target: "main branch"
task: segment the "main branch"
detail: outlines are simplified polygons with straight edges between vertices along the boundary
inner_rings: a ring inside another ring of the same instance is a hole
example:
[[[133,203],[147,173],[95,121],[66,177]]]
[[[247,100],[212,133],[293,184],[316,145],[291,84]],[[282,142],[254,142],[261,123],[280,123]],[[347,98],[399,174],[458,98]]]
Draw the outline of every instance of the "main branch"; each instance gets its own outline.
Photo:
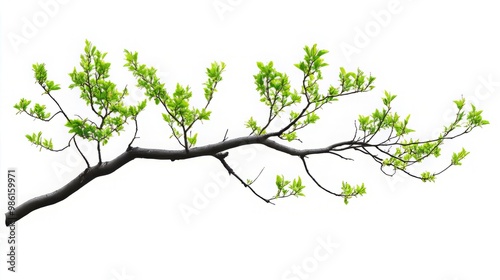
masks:
[[[180,150],[172,150],[150,149],[135,147],[128,149],[113,160],[106,162],[87,168],[79,175],[64,186],[53,192],[36,197],[25,202],[15,209],[14,211],[5,213],[6,218],[5,223],[7,226],[21,219],[33,211],[43,207],[57,203],[65,199],[96,178],[110,174],[134,159],[138,158],[162,160],[179,160],[205,156],[216,156],[217,154],[237,147],[254,144],[263,144],[274,149],[293,155],[300,155],[316,153],[319,151],[313,150],[299,150],[285,146],[268,139],[269,135],[254,135],[232,139],[217,143],[193,148],[186,152],[184,149]]]

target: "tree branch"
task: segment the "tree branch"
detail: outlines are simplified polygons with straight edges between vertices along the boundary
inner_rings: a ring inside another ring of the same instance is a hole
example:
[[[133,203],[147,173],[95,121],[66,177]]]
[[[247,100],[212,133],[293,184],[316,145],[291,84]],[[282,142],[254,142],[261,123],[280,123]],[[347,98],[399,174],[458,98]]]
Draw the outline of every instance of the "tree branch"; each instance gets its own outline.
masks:
[[[87,168],[75,178],[61,188],[53,192],[36,197],[25,202],[16,208],[14,211],[5,213],[6,218],[5,222],[6,226],[16,222],[30,213],[35,210],[44,207],[57,203],[65,199],[77,191],[95,178],[110,174],[129,162],[137,158],[164,160],[178,160],[212,155],[240,146],[262,142],[265,138],[262,136],[250,136],[237,138],[214,144],[193,148],[187,154],[185,150],[167,150],[138,148],[138,147],[129,149],[111,161],[100,164]],[[88,160],[82,155],[88,166]]]
[[[19,220],[34,210],[57,203],[63,200],[97,177],[104,176],[112,173],[129,162],[137,158],[164,160],[178,160],[194,158],[204,156],[214,156],[219,159],[226,169],[256,195],[265,201],[271,203],[269,199],[265,199],[258,194],[236,174],[232,170],[224,160],[228,150],[245,145],[260,144],[272,149],[293,156],[299,156],[303,162],[306,172],[318,186],[328,192],[337,196],[342,196],[342,194],[336,194],[322,187],[313,177],[308,169],[304,158],[309,155],[320,154],[333,154],[345,159],[350,159],[340,155],[339,152],[345,151],[350,149],[359,151],[370,156],[378,163],[382,164],[383,159],[372,153],[367,149],[372,148],[380,149],[379,145],[365,142],[365,139],[361,140],[353,140],[343,141],[320,148],[299,149],[287,146],[270,139],[272,137],[278,137],[274,134],[270,133],[263,135],[255,135],[240,137],[232,139],[226,139],[222,142],[191,148],[188,153],[185,149],[177,150],[151,149],[136,147],[127,147],[126,151],[114,159],[108,162],[103,162],[91,167],[85,157],[77,147],[80,153],[86,161],[88,168],[71,181],[61,188],[51,193],[40,196],[27,201],[19,206],[12,212],[5,213],[7,226]],[[403,169],[396,168],[413,177],[423,179]],[[402,144],[396,142],[394,143],[387,143],[383,146],[396,146]],[[447,136],[447,138],[440,140],[451,139],[456,136]],[[426,143],[426,141],[413,143]],[[76,146],[76,142],[74,138],[73,139]]]
[[[341,194],[335,193],[327,189],[320,184],[310,172],[309,170],[304,156],[301,156],[300,158],[303,163],[305,170],[309,177],[313,180],[316,185],[328,193],[329,193],[336,196],[342,196]]]
[[[111,161],[100,164],[90,167],[86,158],[82,155],[88,167],[78,176],[61,188],[51,193],[40,196],[27,201],[17,207],[15,211],[5,213],[7,226],[19,220],[34,210],[60,202],[97,177],[108,175],[134,159],[138,158],[162,160],[179,160],[193,158],[203,156],[213,156],[225,151],[242,146],[254,144],[261,144],[275,150],[280,151],[293,156],[301,156],[324,153],[328,153],[331,148],[337,145],[343,145],[343,142],[323,148],[313,149],[305,149],[299,150],[270,140],[268,135],[254,135],[250,136],[236,138],[217,143],[190,149],[188,154],[184,149],[180,150],[173,150],[151,149],[135,147],[128,149],[123,153]],[[264,201],[268,202],[270,201],[261,197]]]

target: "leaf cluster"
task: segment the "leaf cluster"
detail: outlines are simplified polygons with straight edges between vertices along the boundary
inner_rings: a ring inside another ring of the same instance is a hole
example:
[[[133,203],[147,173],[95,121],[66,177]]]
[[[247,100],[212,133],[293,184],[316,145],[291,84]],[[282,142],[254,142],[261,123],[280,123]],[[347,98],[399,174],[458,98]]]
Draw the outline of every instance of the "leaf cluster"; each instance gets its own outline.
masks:
[[[432,173],[428,171],[424,171],[419,176],[411,174],[407,171],[407,167],[414,164],[419,163],[430,156],[437,158],[441,155],[441,147],[445,140],[449,140],[470,132],[474,128],[489,124],[488,120],[483,120],[481,111],[471,104],[471,109],[465,113],[465,98],[453,101],[456,105],[457,109],[454,120],[448,125],[444,126],[443,130],[438,137],[434,139],[424,140],[409,138],[406,137],[415,130],[408,128],[410,114],[403,119],[396,113],[391,113],[391,102],[395,99],[396,95],[392,95],[386,91],[385,95],[382,99],[384,106],[382,109],[377,109],[370,115],[359,115],[358,120],[358,128],[364,135],[357,139],[363,143],[370,143],[374,136],[382,131],[389,131],[389,134],[385,140],[369,146],[375,147],[386,156],[382,158],[364,151],[369,154],[384,167],[389,166],[396,170],[402,171],[425,182],[434,182],[437,175],[441,173],[453,165],[461,165],[461,161],[468,153],[464,148],[458,153],[454,153],[450,164],[441,171]],[[456,131],[462,127],[462,132]],[[392,147],[396,148],[391,151]]]
[[[104,61],[106,54],[101,52],[86,39],[83,55],[80,56],[80,64],[81,70],[77,71],[76,67],[69,73],[72,83],[69,87],[71,89],[76,88],[80,89],[80,97],[92,111],[94,115],[83,118],[78,115],[71,118],[54,96],[54,92],[61,89],[60,85],[48,79],[47,71],[44,63],[33,64],[33,71],[36,82],[43,90],[42,95],[46,95],[56,104],[58,111],[53,114],[47,111],[46,105],[37,103],[30,108],[31,100],[23,98],[14,106],[18,113],[25,113],[33,118],[47,122],[51,121],[57,114],[62,114],[66,120],[65,126],[69,128],[71,136],[69,141],[73,141],[76,147],[87,163],[90,166],[87,160],[76,144],[75,137],[79,137],[88,141],[96,141],[100,163],[102,160],[100,150],[100,145],[106,145],[114,133],[120,134],[128,120],[133,119],[137,126],[136,117],[146,106],[146,99],[135,106],[124,106],[123,98],[128,95],[127,87],[120,92],[114,83],[109,80],[110,63]],[[53,151],[60,151],[66,149],[70,144],[61,149],[54,150],[52,139],[43,139],[41,132],[26,135],[27,139],[38,147]]]
[[[304,48],[305,54],[303,60],[293,65],[302,72],[302,85],[300,89],[291,89],[290,82],[287,74],[276,70],[272,61],[265,64],[261,62],[257,62],[257,66],[259,71],[254,77],[256,88],[260,96],[260,101],[269,108],[267,120],[264,125],[259,125],[253,116],[245,123],[246,127],[251,129],[250,135],[255,134],[260,135],[267,134],[266,130],[273,121],[284,113],[289,115],[289,123],[279,131],[268,133],[271,135],[276,135],[281,139],[289,141],[298,140],[297,131],[317,122],[320,118],[316,112],[325,105],[338,100],[339,97],[359,92],[364,92],[372,90],[375,78],[371,76],[366,76],[362,71],[358,69],[357,73],[351,72],[346,72],[344,68],[340,68],[339,80],[340,85],[336,87],[331,85],[326,92],[322,93],[318,84],[319,81],[323,79],[322,68],[328,66],[323,57],[329,51],[318,49],[316,44],[311,47],[307,46]]]
[[[341,196],[345,197],[344,198],[344,203],[347,205],[349,203],[349,199],[356,197],[359,195],[361,196],[365,194],[366,194],[366,189],[364,183],[360,185],[352,186],[348,183],[343,181],[341,189],[342,189]]]
[[[33,107],[28,108],[32,101],[24,98],[21,98],[19,102],[13,106],[17,110],[17,114],[25,113],[32,117],[32,118],[37,119],[44,121],[49,121],[52,114],[46,111],[46,105],[36,103]],[[34,76],[37,84],[39,84],[44,89],[42,95],[50,95],[51,91],[59,90],[60,86],[52,81],[47,79],[47,72],[45,66],[45,64],[41,63],[32,64],[32,68],[34,72]]]
[[[28,133],[26,136],[27,139],[33,144],[38,147],[39,147],[40,152],[42,148],[44,148],[49,150],[53,150],[53,146],[52,139],[48,139],[42,138],[42,132],[37,132],[39,133],[34,133],[30,135]]]
[[[162,83],[157,75],[157,70],[152,67],[148,67],[144,64],[138,64],[138,53],[125,50],[126,67],[130,70],[137,79],[137,86],[145,90],[145,94],[148,99],[154,101],[156,105],[161,105],[164,109],[166,113],[162,113],[163,120],[167,123],[173,134],[169,137],[175,137],[180,145],[187,150],[196,144],[197,140],[197,133],[192,134],[193,125],[198,121],[210,120],[211,111],[207,109],[216,91],[217,84],[222,80],[222,73],[225,68],[225,63],[213,63],[205,70],[208,78],[204,85],[204,96],[206,100],[205,106],[201,108],[196,108],[190,105],[190,100],[192,93],[189,86],[183,86],[177,84],[175,90],[172,94],[168,93],[163,82]]]
[[[66,126],[70,129],[69,132],[89,141],[95,141],[105,146],[114,133],[120,134],[124,129],[124,126],[129,118],[135,119],[140,112],[146,107],[146,100],[144,100],[136,106],[125,106],[123,102],[124,97],[128,95],[128,91],[126,86],[122,91],[118,90],[116,84],[109,80],[109,76],[110,64],[104,60],[107,53],[103,53],[98,50],[87,40],[85,44],[84,53],[80,57],[80,63],[81,71],[77,71],[76,67],[69,75],[73,83],[68,87],[71,89],[76,88],[80,89],[80,98],[84,100],[98,119],[94,121],[90,118],[83,118],[79,117],[67,120]]]
[[[275,183],[276,185],[278,190],[274,198],[283,198],[289,196],[305,196],[305,195],[302,191],[305,187],[302,183],[301,177],[300,176],[295,179],[292,180],[294,181],[286,180],[285,181],[284,175],[278,175],[277,174]]]

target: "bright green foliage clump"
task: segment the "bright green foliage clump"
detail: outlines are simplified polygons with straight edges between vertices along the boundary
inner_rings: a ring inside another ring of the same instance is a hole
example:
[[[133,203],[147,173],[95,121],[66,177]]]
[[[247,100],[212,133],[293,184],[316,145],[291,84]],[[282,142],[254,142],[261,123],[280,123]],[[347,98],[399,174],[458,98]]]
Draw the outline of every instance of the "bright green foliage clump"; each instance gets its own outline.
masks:
[[[344,198],[344,202],[347,206],[350,198],[355,197],[358,195],[362,196],[362,195],[366,194],[366,189],[363,183],[354,187],[352,187],[349,183],[345,182],[342,182],[342,192],[341,194]]]
[[[146,107],[146,99],[135,106],[127,106],[123,105],[123,98],[129,94],[126,88],[121,91],[117,89],[115,84],[108,79],[110,64],[104,61],[106,54],[99,51],[90,42],[86,41],[84,52],[80,57],[81,71],[73,70],[69,75],[73,83],[68,88],[80,88],[80,97],[92,111],[95,116],[83,118],[78,115],[74,118],[70,118],[53,96],[53,91],[59,90],[60,86],[47,79],[47,72],[44,64],[34,64],[33,69],[36,81],[45,91],[41,94],[47,95],[55,102],[59,110],[54,116],[59,113],[63,114],[67,121],[65,126],[69,128],[69,133],[73,135],[70,140],[77,136],[87,140],[96,142],[99,150],[99,162],[101,162],[100,151],[100,145],[106,145],[114,133],[120,134],[129,119],[136,121],[136,116]],[[37,104],[33,108],[28,110],[31,101],[23,99],[13,107],[19,112],[24,112],[36,119],[48,121],[51,114],[45,111],[46,106]],[[52,139],[42,139],[40,133],[26,136],[30,142],[41,148],[53,150]]]
[[[46,139],[42,138],[42,132],[38,132],[37,134],[33,133],[32,135],[27,134],[26,137],[30,142],[40,147],[40,152],[42,148],[53,149],[53,146],[52,139]]]
[[[69,74],[73,83],[68,87],[72,88],[79,88],[81,92],[80,98],[85,101],[97,117],[98,123],[86,118],[81,118],[69,119],[65,126],[70,128],[70,132],[90,141],[95,141],[103,145],[107,144],[113,133],[119,134],[124,129],[124,125],[129,118],[135,119],[139,113],[146,107],[146,101],[142,101],[138,106],[125,106],[122,99],[129,94],[126,87],[120,92],[114,83],[109,80],[109,74],[110,64],[104,61],[106,54],[99,51],[86,40],[85,53],[80,56],[81,59],[80,64],[82,71],[77,71],[76,68]]]
[[[469,132],[474,128],[489,124],[489,122],[482,119],[481,115],[482,111],[477,111],[474,105],[471,103],[471,110],[467,114],[467,120],[464,120],[465,113],[464,110],[465,98],[453,101],[457,105],[457,109],[455,120],[449,125],[444,127],[443,131],[438,138],[429,140],[422,141],[418,139],[405,139],[405,136],[415,131],[407,127],[410,115],[403,119],[396,113],[391,113],[391,102],[396,96],[385,92],[385,97],[382,98],[384,106],[382,110],[376,109],[374,113],[370,116],[358,116],[359,128],[364,134],[362,139],[368,142],[379,132],[383,130],[390,130],[390,133],[386,140],[380,143],[379,146],[395,146],[396,148],[392,153],[388,151],[383,152],[387,157],[382,160],[375,158],[385,166],[391,166],[396,170],[406,171],[407,167],[420,162],[431,155],[437,158],[441,155],[441,146],[446,139],[450,139]],[[420,179],[424,182],[435,182],[435,176],[441,173],[452,165],[461,165],[460,161],[468,154],[463,147],[459,154],[454,153],[450,165],[441,171],[436,173],[425,171],[421,173],[420,177],[414,176]],[[460,128],[464,130],[459,134],[452,136],[452,132]]]
[[[22,98],[18,103],[14,105],[14,108],[18,110],[17,114],[21,113],[23,112],[36,119],[44,121],[51,121],[51,113],[46,111],[46,106],[36,103],[32,108],[28,108],[32,101]],[[47,80],[47,72],[44,64],[34,64],[33,69],[37,83],[41,85],[44,90],[43,94],[50,94],[51,91],[60,89],[60,86],[54,83],[53,81]],[[40,149],[45,148],[51,150],[53,149],[52,139],[48,139],[42,138],[42,132],[37,132],[39,133],[27,134],[26,137],[29,141],[39,147]],[[56,115],[54,114],[52,117]]]
[[[163,118],[167,123],[171,129],[172,133],[171,137],[175,137],[181,146],[187,150],[196,144],[197,140],[197,132],[193,135],[191,132],[193,125],[198,121],[209,120],[211,112],[207,109],[216,91],[216,86],[222,79],[221,75],[225,68],[224,62],[218,63],[213,62],[209,68],[205,69],[208,79],[204,84],[204,94],[206,101],[206,106],[199,108],[189,107],[189,100],[193,96],[189,86],[184,87],[177,83],[174,93],[170,94],[165,90],[165,84],[161,83],[156,73],[156,69],[152,67],[148,68],[146,65],[137,63],[138,53],[125,50],[125,58],[127,62],[125,65],[131,71],[138,81],[138,87],[142,88],[146,90],[145,94],[150,100],[154,100],[155,104],[163,106],[166,112],[162,114]]]
[[[322,57],[329,52],[325,50],[318,50],[317,45],[310,47],[306,46],[304,49],[305,53],[304,59],[295,65],[303,74],[302,86],[300,90],[291,90],[290,82],[287,74],[277,71],[274,67],[272,61],[266,64],[261,62],[257,62],[259,73],[254,76],[256,88],[261,97],[260,101],[270,108],[266,124],[262,126],[258,125],[256,120],[252,117],[247,121],[246,126],[251,129],[251,134],[261,135],[266,134],[266,129],[275,118],[280,116],[283,112],[288,112],[290,125],[277,136],[280,138],[289,141],[298,140],[296,132],[310,124],[316,123],[320,117],[315,113],[325,105],[338,100],[337,97],[355,93],[368,91],[374,88],[373,83],[375,78],[371,76],[366,76],[362,71],[358,69],[357,73],[351,72],[346,72],[344,68],[340,68],[340,87],[330,86],[327,93],[323,94],[319,90],[318,81],[323,79],[321,68],[328,66]],[[299,110],[292,109],[299,107]]]
[[[292,196],[290,195],[299,196],[305,196],[302,192],[302,191],[305,187],[302,183],[300,176],[296,179],[294,179],[291,183],[289,180],[285,180],[283,175],[277,175],[276,178],[276,185],[278,189],[278,191],[276,195],[275,194],[275,198],[281,197]]]

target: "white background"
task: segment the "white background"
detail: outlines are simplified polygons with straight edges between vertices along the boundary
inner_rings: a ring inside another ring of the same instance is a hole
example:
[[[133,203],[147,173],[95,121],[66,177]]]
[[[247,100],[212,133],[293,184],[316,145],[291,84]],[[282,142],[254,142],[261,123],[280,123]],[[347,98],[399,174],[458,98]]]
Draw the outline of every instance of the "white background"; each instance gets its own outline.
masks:
[[[328,51],[324,86],[337,83],[338,68],[342,66],[353,72],[357,67],[377,77],[375,91],[348,97],[320,111],[321,121],[298,134],[308,148],[352,138],[354,118],[380,107],[383,90],[399,95],[392,107],[402,115],[412,113],[411,124],[421,139],[431,137],[450,121],[454,105],[451,101],[462,96],[474,101],[492,124],[443,146],[443,157],[429,162],[426,167],[438,169],[448,164],[452,152],[464,147],[471,152],[460,167],[453,168],[438,177],[436,183],[423,183],[405,176],[385,177],[374,162],[357,153],[353,163],[326,156],[311,157],[310,165],[318,179],[334,191],[340,191],[341,182],[366,183],[368,195],[352,200],[349,205],[315,187],[304,172],[300,160],[255,146],[232,150],[228,159],[243,178],[254,178],[264,166],[264,173],[255,184],[256,190],[268,197],[274,194],[275,174],[304,177],[306,198],[278,200],[275,206],[264,203],[227,174],[216,159],[207,157],[182,162],[135,160],[108,176],[93,181],[61,203],[37,210],[18,222],[18,273],[6,271],[7,228],[0,226],[0,279],[355,279],[420,279],[435,280],[499,279],[500,248],[498,162],[497,144],[500,92],[498,9],[493,1],[438,1],[338,1],[73,1],[40,0],[36,1],[1,1],[1,78],[0,82],[1,152],[2,209],[6,208],[6,175],[8,166],[18,168],[19,202],[56,190],[80,173],[86,166],[73,150],[56,153],[40,151],[29,144],[23,135],[41,130],[54,139],[55,146],[65,146],[68,134],[61,117],[48,124],[15,114],[13,104],[23,97],[55,107],[34,83],[31,64],[45,62],[51,78],[64,88],[55,94],[69,113],[82,113],[78,90],[69,90],[69,73],[79,62],[86,38],[108,55],[106,60],[112,63],[112,78],[121,87],[135,85],[132,75],[123,68],[123,49],[139,52],[139,61],[158,68],[171,93],[177,82],[193,86],[193,104],[201,101],[205,69],[213,61],[226,61],[227,68],[212,106],[212,120],[196,127],[200,145],[220,141],[228,128],[230,138],[248,134],[243,124],[251,115],[263,121],[265,106],[259,103],[252,76],[257,72],[255,62],[273,60],[278,70],[289,72],[294,87],[299,86],[300,72],[292,66],[303,58],[303,46],[315,44]],[[139,137],[135,144],[143,147],[179,149],[169,136],[159,108],[150,103],[139,119]],[[104,160],[110,160],[124,151],[132,133],[131,128],[105,147]],[[190,207],[197,214],[183,215],[180,209]],[[89,151],[89,157],[95,165],[95,152]],[[299,268],[303,274],[293,274]]]

